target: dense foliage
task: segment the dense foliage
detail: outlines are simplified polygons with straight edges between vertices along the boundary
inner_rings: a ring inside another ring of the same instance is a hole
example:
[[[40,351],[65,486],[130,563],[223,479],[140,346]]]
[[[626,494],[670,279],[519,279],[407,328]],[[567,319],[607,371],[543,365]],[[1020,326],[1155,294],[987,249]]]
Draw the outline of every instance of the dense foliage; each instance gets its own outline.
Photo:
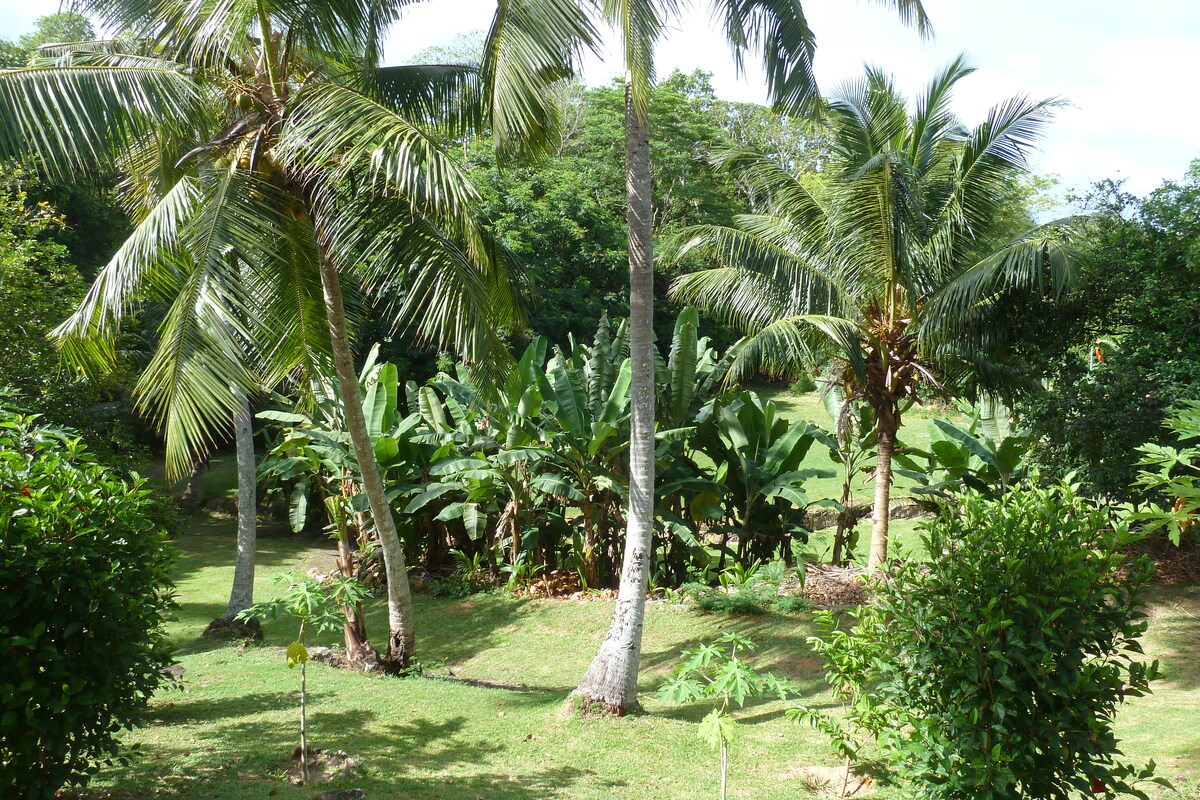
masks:
[[[1171,436],[1161,425],[1170,407],[1180,399],[1200,399],[1200,242],[1200,166],[1197,162],[1181,181],[1168,182],[1145,198],[1132,197],[1110,182],[1099,184],[1085,203],[1101,213],[1078,246],[1083,253],[1077,285],[1061,309],[1054,312],[1035,302],[1022,300],[1017,317],[1038,322],[1020,342],[1021,362],[1036,388],[1017,405],[1041,445],[1036,458],[1049,472],[1075,471],[1087,488],[1098,494],[1139,501],[1145,488],[1136,485],[1136,448],[1145,443],[1170,444]]]
[[[162,528],[154,519],[154,502],[139,481],[125,482],[97,464],[79,441],[37,424],[35,419],[0,411],[0,644],[4,649],[0,682],[0,794],[6,797],[50,798],[61,785],[85,783],[101,761],[107,763],[118,753],[118,731],[135,724],[150,695],[165,682],[162,669],[170,662],[160,628],[171,610],[169,573],[172,561]]]
[[[549,352],[544,338],[534,339],[500,390],[483,393],[467,370],[437,376],[427,386],[400,385],[394,365],[368,362],[360,383],[369,430],[396,510],[408,556],[438,572],[467,564],[473,583],[479,569],[509,573],[515,585],[526,583],[541,570],[576,569],[584,587],[601,587],[615,581],[628,486],[629,365],[625,327],[602,320],[590,344],[575,341]],[[813,426],[785,419],[773,404],[750,392],[722,392],[721,386],[731,355],[717,353],[698,332],[696,311],[688,309],[678,316],[669,352],[660,356],[658,458],[662,483],[652,564],[660,586],[710,576],[730,565],[793,558],[792,541],[806,541],[804,481],[823,473],[799,466],[821,432]],[[361,511],[363,499],[345,478],[355,467],[331,401],[321,403],[321,416],[273,411],[262,416],[285,424],[261,470],[291,501],[293,526],[302,528],[314,509],[323,509],[339,539],[356,545],[365,559],[371,545],[351,531],[354,516],[336,511],[342,501]]]
[[[624,88],[619,84],[588,89],[569,87],[564,90],[564,137],[552,159],[532,165],[497,167],[489,142],[470,142],[465,151],[471,175],[482,195],[481,211],[507,246],[525,262],[535,300],[530,327],[553,342],[565,342],[567,335],[586,336],[602,312],[614,317],[628,315],[628,270],[625,233]],[[674,73],[658,83],[651,93],[651,142],[655,235],[668,236],[687,224],[725,224],[748,207],[745,188],[711,161],[721,148],[748,144],[779,156],[800,169],[813,169],[824,156],[827,134],[820,124],[776,115],[761,106],[721,101],[715,97],[707,72]],[[666,280],[659,280],[656,301],[658,338],[668,338],[677,306],[665,300]],[[721,343],[732,341],[726,332]]]
[[[1112,727],[1119,704],[1146,693],[1158,666],[1137,660],[1146,621],[1137,607],[1152,570],[1147,558],[1128,559],[1120,550],[1135,538],[1122,526],[1114,526],[1108,511],[1078,496],[1072,486],[1060,484],[1046,488],[1020,487],[995,500],[973,492],[953,502],[925,530],[930,563],[902,565],[892,578],[879,582],[875,601],[857,614],[857,624],[849,632],[838,630],[831,615],[825,618],[826,634],[813,643],[830,658],[830,681],[851,704],[850,722],[867,730],[898,763],[915,796],[931,800],[1065,797],[1069,794],[1129,792],[1140,772],[1118,760],[1121,751]],[[854,739],[832,729],[843,753],[855,752],[845,743]]]
[[[12,403],[39,412],[48,422],[86,432],[95,454],[110,465],[126,465],[132,456],[144,457],[146,445],[154,440],[133,418],[127,402],[129,382],[123,368],[129,359],[123,356],[122,367],[103,379],[86,380],[65,367],[47,333],[71,313],[87,289],[69,246],[72,220],[44,201],[34,201],[23,188],[48,190],[27,173],[12,170],[0,182],[0,340],[6,344],[0,352],[0,387],[13,392]]]
[[[0,194],[0,338],[5,344],[0,353],[0,385],[14,389],[25,404],[62,415],[62,406],[71,402],[72,389],[59,367],[59,359],[45,333],[70,313],[87,288],[68,258],[66,248],[52,238],[63,226],[63,220],[46,205],[27,205],[25,194],[6,187]]]

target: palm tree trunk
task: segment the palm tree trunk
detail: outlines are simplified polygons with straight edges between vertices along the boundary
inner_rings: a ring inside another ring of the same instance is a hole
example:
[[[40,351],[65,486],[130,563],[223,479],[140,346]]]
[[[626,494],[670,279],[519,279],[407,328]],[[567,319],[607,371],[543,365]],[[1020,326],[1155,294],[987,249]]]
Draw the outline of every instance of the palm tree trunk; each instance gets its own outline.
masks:
[[[886,562],[888,549],[890,489],[892,478],[892,459],[897,433],[894,416],[877,412],[878,423],[877,434],[877,468],[875,474],[875,487],[871,544],[868,567],[871,571]]]
[[[403,669],[409,665],[413,656],[415,642],[413,606],[403,550],[385,493],[378,464],[365,422],[348,336],[339,274],[333,257],[325,243],[318,241],[319,263],[336,373],[341,390],[345,419],[381,548],[387,581],[389,634],[386,659],[390,668]]]
[[[187,483],[180,499],[180,508],[182,512],[193,516],[197,511],[201,479],[204,470],[208,464],[208,455],[202,455],[195,458],[193,462]]]
[[[252,426],[252,416],[248,398],[240,387],[232,387],[237,403],[234,419],[238,489],[237,516],[237,548],[231,594],[225,617],[231,619],[253,604],[253,591],[256,543],[256,470]]]
[[[637,708],[637,684],[653,528],[655,468],[654,461],[655,385],[653,350],[653,259],[649,119],[635,110],[631,92],[631,78],[627,74],[626,89],[627,214],[630,273],[631,432],[630,437],[630,487],[623,563],[615,613],[606,639],[573,695],[621,715]]]

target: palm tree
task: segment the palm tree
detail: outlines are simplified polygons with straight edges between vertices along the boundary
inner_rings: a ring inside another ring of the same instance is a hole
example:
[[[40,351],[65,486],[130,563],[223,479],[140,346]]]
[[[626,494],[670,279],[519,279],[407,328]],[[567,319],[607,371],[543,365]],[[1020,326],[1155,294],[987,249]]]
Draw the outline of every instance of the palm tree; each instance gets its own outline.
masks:
[[[652,178],[650,158],[649,100],[654,78],[653,51],[667,21],[678,14],[679,4],[673,0],[602,0],[603,17],[620,34],[625,72],[625,112],[628,244],[630,271],[629,339],[632,368],[631,393],[630,491],[621,581],[614,616],[607,636],[573,696],[620,714],[636,708],[638,670],[653,531],[655,468],[654,464],[655,376],[653,345],[653,215],[651,203]],[[721,21],[739,70],[749,49],[761,51],[771,97],[778,108],[794,111],[807,108],[818,96],[811,63],[816,43],[798,0],[712,0],[712,17]],[[906,22],[915,22],[923,32],[929,26],[920,0],[888,0]]]
[[[889,77],[873,68],[829,102],[835,159],[814,183],[753,152],[733,151],[723,157],[725,165],[769,199],[762,213],[739,216],[732,227],[697,227],[681,234],[674,258],[690,252],[708,255],[721,266],[680,277],[671,288],[673,296],[711,311],[749,334],[734,373],[797,367],[820,345],[833,348],[845,366],[839,378],[846,398],[865,400],[874,411],[878,452],[870,565],[886,560],[891,462],[903,411],[924,385],[938,392],[951,377],[989,384],[998,377],[995,355],[1005,336],[996,308],[1014,293],[1060,291],[1071,277],[1070,219],[1047,223],[997,246],[992,224],[1013,180],[1027,172],[1026,157],[1050,117],[1056,102],[1013,98],[996,105],[978,127],[967,129],[949,111],[952,89],[973,70],[960,57],[935,76],[911,112]]]
[[[19,157],[58,177],[115,164],[128,175],[123,189],[137,227],[99,276],[79,310],[56,332],[67,356],[78,363],[112,363],[121,319],[144,298],[162,298],[171,303],[154,357],[139,381],[140,402],[166,434],[169,473],[178,476],[209,443],[226,432],[237,411],[238,394],[334,366],[365,494],[381,545],[388,582],[389,661],[399,668],[408,663],[413,651],[412,607],[403,555],[357,395],[343,282],[387,306],[395,322],[438,342],[452,343],[484,372],[496,369],[497,322],[518,312],[507,263],[470,214],[475,194],[464,174],[438,146],[442,138],[488,125],[507,153],[542,149],[554,139],[547,91],[592,32],[577,6],[566,0],[503,0],[492,23],[484,66],[378,67],[381,33],[400,16],[405,0],[233,0],[227,3],[148,3],[143,0],[79,0],[76,6],[122,36],[114,41],[46,48],[30,68],[0,72],[0,157]]]

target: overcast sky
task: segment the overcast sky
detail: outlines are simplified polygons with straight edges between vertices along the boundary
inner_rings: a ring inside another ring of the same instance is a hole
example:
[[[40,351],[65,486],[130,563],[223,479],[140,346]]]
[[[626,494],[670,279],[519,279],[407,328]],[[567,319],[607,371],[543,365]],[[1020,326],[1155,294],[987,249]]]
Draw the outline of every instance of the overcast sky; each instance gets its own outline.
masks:
[[[1059,96],[1071,103],[1052,125],[1035,165],[1039,170],[1061,174],[1065,187],[1084,186],[1103,177],[1125,177],[1128,189],[1142,195],[1166,179],[1180,179],[1193,158],[1200,157],[1200,100],[1196,77],[1200,43],[1200,4],[1192,0],[1146,0],[1135,4],[1106,0],[1010,0],[986,3],[975,0],[924,0],[936,34],[928,41],[898,23],[893,12],[861,0],[804,0],[804,8],[819,39],[815,71],[825,93],[860,74],[863,63],[875,64],[896,75],[900,86],[911,94],[917,91],[934,71],[958,53],[966,53],[979,72],[960,84],[955,108],[966,123],[976,124],[989,106],[1010,95]],[[757,69],[739,79],[722,41],[708,23],[707,11],[697,11],[684,18],[659,47],[657,69],[663,76],[675,68],[710,70],[718,95],[725,99],[764,102],[764,83]],[[412,6],[392,33],[386,56],[394,64],[429,46],[446,42],[458,33],[487,28],[496,0],[430,0]],[[0,0],[0,36],[13,39],[30,29],[35,17],[58,10],[57,0]],[[591,84],[606,83],[620,71],[615,57],[588,60],[584,78]]]

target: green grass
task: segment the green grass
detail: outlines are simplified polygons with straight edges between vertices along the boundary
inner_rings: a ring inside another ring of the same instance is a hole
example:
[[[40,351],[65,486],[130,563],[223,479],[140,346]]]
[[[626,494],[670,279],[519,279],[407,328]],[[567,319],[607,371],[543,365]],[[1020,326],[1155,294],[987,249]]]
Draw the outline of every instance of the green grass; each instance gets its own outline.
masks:
[[[654,604],[647,613],[642,684],[648,714],[628,719],[582,719],[564,710],[564,700],[602,641],[613,606],[608,602],[521,601],[492,594],[456,601],[423,597],[417,601],[418,651],[433,677],[400,679],[361,676],[314,664],[309,671],[311,740],[314,746],[347,751],[361,759],[362,774],[332,785],[363,788],[370,800],[529,800],[551,798],[566,800],[689,800],[716,796],[714,755],[697,740],[696,724],[708,706],[663,707],[651,695],[677,661],[679,652],[731,629],[747,633],[761,644],[755,665],[787,675],[801,686],[804,703],[828,707],[821,668],[804,642],[812,627],[808,616],[729,619],[701,616],[687,606]],[[297,672],[287,670],[280,649],[294,634],[284,622],[268,623],[266,644],[245,649],[197,641],[196,636],[226,605],[234,546],[232,523],[202,518],[190,532],[177,538],[179,614],[169,631],[187,671],[183,688],[154,697],[147,726],[127,736],[142,748],[129,765],[104,769],[82,798],[128,800],[152,797],[204,800],[312,797],[320,788],[290,786],[280,778],[280,766],[296,745]],[[1161,588],[1154,593],[1148,655],[1162,659],[1166,676],[1154,696],[1133,701],[1118,726],[1131,759],[1156,758],[1165,774],[1195,785],[1200,778],[1200,671],[1194,656],[1200,641],[1200,588]],[[783,718],[786,703],[754,703],[737,713],[744,725],[732,753],[731,797],[777,800],[812,796],[796,775],[801,765],[836,763],[816,734]],[[271,575],[329,562],[328,542],[280,535],[260,540],[256,590],[261,600],[276,590]],[[371,609],[368,625],[376,637],[384,630],[381,607]]]
[[[756,390],[761,396],[774,402],[788,418],[812,422],[828,430],[832,430],[834,422],[825,409],[819,391],[797,395],[788,390],[769,387]],[[958,421],[961,416],[952,410],[914,407],[904,414],[900,438],[906,445],[923,449],[929,445],[928,421],[940,416]],[[840,498],[841,490],[840,470],[834,478],[816,478],[806,483],[805,491],[813,499]],[[816,443],[803,463],[803,468],[816,468],[838,471],[841,467],[830,460],[828,448]],[[869,475],[858,477],[852,491],[856,503],[870,503],[873,495],[873,482]],[[909,495],[906,490],[912,486],[912,481],[897,475],[893,487],[893,503],[908,499]]]

